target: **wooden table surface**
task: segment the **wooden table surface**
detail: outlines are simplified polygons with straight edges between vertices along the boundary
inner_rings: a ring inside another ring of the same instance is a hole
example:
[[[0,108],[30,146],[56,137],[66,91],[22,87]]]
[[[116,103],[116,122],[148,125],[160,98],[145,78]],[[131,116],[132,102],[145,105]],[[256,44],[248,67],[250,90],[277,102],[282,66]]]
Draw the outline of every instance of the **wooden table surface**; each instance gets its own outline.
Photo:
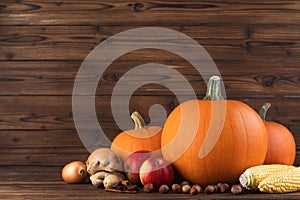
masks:
[[[300,193],[278,194],[248,194],[248,193],[240,195],[224,194],[201,194],[197,195],[175,194],[143,193],[142,191],[135,194],[113,193],[104,191],[103,189],[95,188],[89,183],[79,184],[66,184],[61,180],[60,173],[61,168],[56,166],[17,166],[3,167],[0,167],[0,199],[75,199],[151,199],[205,199],[207,200],[212,199],[216,200],[225,199],[294,199],[300,199]]]

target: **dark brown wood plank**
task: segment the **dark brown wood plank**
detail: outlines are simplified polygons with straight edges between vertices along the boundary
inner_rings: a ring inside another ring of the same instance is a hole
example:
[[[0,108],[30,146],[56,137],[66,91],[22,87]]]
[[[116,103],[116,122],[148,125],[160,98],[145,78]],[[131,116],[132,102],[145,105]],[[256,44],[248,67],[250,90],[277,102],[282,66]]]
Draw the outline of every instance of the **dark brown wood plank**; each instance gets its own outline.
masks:
[[[13,131],[1,131],[0,136],[0,147],[7,147],[12,149],[8,151],[14,151],[13,147],[14,148],[26,148],[31,147],[37,149],[36,153],[42,153],[36,148],[50,148],[54,150],[61,147],[81,147],[82,143],[76,131],[77,130],[43,130],[39,131],[33,130],[21,131],[17,131],[11,130]]]
[[[25,157],[36,156],[46,157],[50,155],[54,155],[49,157],[57,156],[59,157],[63,156],[65,157],[69,155],[70,156],[84,156],[88,154],[88,150],[82,145],[84,144],[69,146],[71,145],[67,144],[64,146],[56,146],[56,142],[55,144],[54,142],[52,146],[42,146],[42,144],[40,144],[38,140],[35,140],[31,138],[34,142],[33,141],[31,146],[13,146],[5,147],[5,145],[3,145],[0,149],[1,154],[4,156],[8,157],[9,155],[13,157],[23,157],[26,159]],[[46,160],[42,161],[40,160],[39,162],[44,164],[42,165],[47,165],[47,161],[51,161],[46,159]],[[11,163],[11,165],[23,165],[25,164],[21,162],[16,160],[20,164],[15,163]],[[53,162],[60,163],[56,165],[62,164],[58,161],[52,161]],[[40,135],[36,134],[35,137],[40,137]],[[26,139],[30,141],[30,138]],[[49,165],[52,163],[48,163]],[[0,164],[4,165],[3,163]]]
[[[19,184],[21,185],[16,185],[0,186],[0,198],[7,199],[11,198],[16,199],[62,199],[88,199],[95,200],[100,198],[103,199],[126,199],[149,200],[164,199],[168,200],[179,199],[189,199],[194,200],[203,199],[212,200],[210,199],[219,200],[231,199],[254,200],[265,200],[269,199],[276,200],[298,200],[300,195],[299,193],[279,194],[245,194],[241,195],[225,194],[213,194],[209,195],[205,194],[201,194],[194,196],[189,195],[185,194],[161,194],[157,192],[155,193],[148,193],[126,194],[112,193],[106,192],[102,189],[93,188],[91,185],[87,184],[76,185],[56,184],[44,185],[46,184],[31,184],[33,185]]]
[[[62,181],[61,176],[61,172],[62,166],[14,166],[6,167],[0,166],[0,174],[1,178],[0,187],[0,198],[3,199],[74,199],[119,199],[174,199],[214,199],[218,200],[225,199],[241,199],[245,200],[252,199],[299,199],[300,193],[278,194],[249,194],[249,193],[240,195],[224,194],[199,194],[195,196],[180,194],[160,194],[156,192],[149,194],[144,193],[141,191],[136,194],[128,194],[106,193],[103,189],[95,188],[89,183],[77,184],[67,184]]]
[[[0,62],[0,78],[0,82],[3,84],[0,84],[2,95],[27,95],[25,94],[34,95],[67,95],[72,94],[72,91],[77,71],[79,69],[81,62],[79,61],[40,61],[26,62],[20,61],[18,62]]]
[[[0,184],[2,187],[9,184],[40,184],[44,183],[45,184],[58,184],[63,182],[61,177],[60,175],[63,165],[59,166],[33,166],[35,165],[29,166],[18,166],[12,165],[14,166],[0,166],[0,175],[2,180]]]
[[[239,61],[244,60],[249,61],[253,60],[260,61],[272,60],[273,61],[299,61],[300,49],[299,42],[275,42],[275,40],[271,41],[255,41],[237,40],[231,39],[233,40],[204,40],[202,41],[198,40],[197,42],[202,45],[214,60],[228,60]],[[25,44],[21,46],[2,46],[1,49],[0,60],[78,60],[83,61],[88,54],[98,44],[80,43],[72,43],[58,42],[60,43],[40,44]],[[156,57],[161,56],[162,59],[167,60],[173,59],[167,54],[161,54],[161,52],[153,49],[149,49],[145,50],[148,60],[154,59]],[[139,55],[134,55],[129,59],[134,60],[139,60]],[[120,48],[130,45],[127,43],[120,44]],[[194,56],[193,60],[197,60],[198,58]],[[269,51],[271,47],[273,51]]]
[[[14,96],[6,97],[4,96],[0,98],[2,104],[6,106],[1,111],[1,120],[0,129],[10,129],[15,130],[20,129],[24,130],[39,129],[43,130],[44,129],[74,129],[74,124],[72,114],[72,96]],[[143,97],[132,98],[130,108],[131,112],[137,109],[141,112],[148,111],[150,106],[157,103],[163,105],[168,112],[173,109],[176,102],[176,98],[166,96],[162,96],[158,98],[155,96],[141,96]],[[110,123],[112,122],[110,106],[110,96],[100,96],[96,98],[96,108],[101,116],[100,123]],[[87,103],[82,102],[81,106],[85,107]],[[126,113],[121,113],[121,117],[126,115]],[[87,119],[87,127],[90,120]],[[118,103],[122,105],[122,102]]]
[[[67,96],[59,96],[55,97],[51,96],[11,96],[9,97],[1,97],[0,99],[4,106],[1,110],[0,119],[1,119],[0,128],[1,159],[3,164],[60,164],[66,162],[71,159],[78,159],[86,156],[86,152],[81,143],[75,130],[72,114],[71,101],[71,97]],[[239,99],[249,104],[257,111],[264,101],[269,101],[273,104],[268,114],[267,119],[277,121],[283,124],[289,128],[295,136],[296,141],[298,145],[298,155],[296,163],[300,162],[299,158],[300,154],[299,143],[300,145],[299,110],[298,111],[300,98],[259,98],[253,99]],[[175,98],[170,96],[137,96],[132,99],[130,107],[131,112],[134,110],[139,110],[145,118],[147,123],[149,121],[148,111],[150,106],[157,103],[163,105],[168,113],[177,105]],[[101,126],[109,139],[112,140],[120,131],[119,127],[114,123],[110,109],[110,97],[102,97],[96,97],[96,108],[99,118]],[[91,126],[88,120],[86,120],[87,128]],[[121,113],[120,117],[125,117],[126,113]],[[70,129],[61,132],[60,129]],[[154,116],[158,119],[162,116]],[[51,163],[46,162],[50,158]],[[85,106],[83,102],[82,106]],[[132,122],[127,122],[133,124]]]
[[[63,165],[72,161],[80,161],[85,162],[89,155],[89,152],[83,147],[77,147],[69,148],[71,147],[57,148],[43,148],[40,147],[36,148],[1,148],[0,150],[1,166],[11,166],[15,165],[26,166],[30,165],[43,166],[55,165],[55,166],[59,165]]]
[[[86,152],[84,145],[77,134],[76,130],[70,130],[66,131],[58,130],[50,130],[28,131],[22,131],[15,130],[11,131],[0,131],[0,154],[48,154],[52,153],[57,154],[61,153],[64,154],[85,154]],[[300,144],[300,135],[295,132],[294,135],[297,144]],[[120,131],[119,129],[116,129],[114,134],[111,134],[110,139],[112,140]],[[107,124],[107,126],[112,125],[113,124]]]
[[[85,162],[88,157],[90,153],[84,146],[70,147],[64,147],[55,148],[47,147],[20,147],[4,148],[0,148],[0,157],[1,161],[0,166],[14,166],[12,165],[21,166],[33,165],[40,166],[52,166],[63,165],[70,162],[75,160],[79,160]],[[300,149],[298,144],[297,154],[294,165],[299,166],[300,164]],[[294,137],[299,143],[300,137]]]
[[[35,26],[1,26],[0,38],[1,44],[9,46],[13,45],[22,46],[25,44],[45,44],[62,42],[73,43],[89,43],[96,44],[111,36],[121,32],[140,27],[138,26],[60,26]],[[168,28],[174,30],[179,31],[195,39],[223,39],[221,40],[230,39],[244,39],[248,38],[259,39],[268,39],[272,40],[281,38],[282,42],[287,41],[298,40],[300,26],[278,25],[255,26],[240,25],[242,26],[232,25],[217,25],[219,26],[207,24],[208,25],[190,26],[164,26],[164,28]]]
[[[54,148],[56,149],[50,148],[40,148],[42,147],[34,148],[27,148],[23,147],[17,148],[19,147],[13,148],[0,148],[0,157],[1,161],[0,166],[14,166],[12,165],[21,166],[35,165],[38,166],[52,166],[63,165],[72,161],[79,160],[85,162],[88,157],[90,152],[82,146],[72,148],[68,147]],[[294,165],[299,166],[300,164],[300,149],[298,144],[297,154]],[[300,137],[295,138],[299,143]]]
[[[106,26],[102,27],[96,26],[72,26],[68,27],[60,26],[0,26],[0,51],[0,60],[83,60],[94,47],[106,38],[122,31],[134,28],[134,26],[126,26],[116,27]],[[204,46],[211,55],[214,60],[274,60],[276,61],[297,60],[299,53],[299,42],[296,37],[299,37],[299,27],[295,26],[274,26],[276,25],[263,27],[255,26],[220,26],[204,25],[197,28],[194,26],[176,26],[166,27],[180,31],[188,35]],[[170,55],[157,52],[152,50],[147,53],[148,59],[153,59],[159,56],[165,60],[169,60],[173,59]],[[139,60],[139,55],[132,55],[128,59],[135,60]],[[272,37],[270,37],[270,32],[275,32]],[[127,45],[125,41],[119,46]],[[123,38],[129,41],[133,38]],[[170,40],[171,38],[164,38]]]
[[[300,70],[299,66],[300,62],[254,62],[240,61],[236,62],[230,61],[217,61],[216,64],[223,78],[226,89],[226,95],[231,98],[244,97],[269,96],[283,97],[286,96],[300,96],[299,83]],[[81,64],[81,61],[30,61],[26,62],[20,61],[2,61],[0,64],[0,95],[72,95],[73,87],[77,72]],[[100,81],[100,85],[97,89],[96,95],[111,95],[119,79],[129,70],[139,65],[151,62],[155,62],[167,65],[172,69],[176,70],[186,78],[194,89],[197,94],[204,94],[206,89],[205,83],[197,71],[194,70],[192,65],[182,60],[176,60],[176,56],[170,60],[157,59],[150,61],[144,59],[145,54],[139,54],[141,59],[131,61],[124,59],[118,60],[110,65],[103,75]],[[135,95],[162,95],[171,94],[167,88],[157,86],[153,85],[147,85],[135,92]],[[138,80],[151,80],[154,74],[143,74],[135,75],[131,77],[131,81],[126,82],[118,87],[124,88],[119,95],[128,95],[128,88]],[[164,80],[176,83],[179,86],[183,84],[177,76],[173,77],[156,72],[160,76],[162,81]],[[189,94],[184,87],[178,87],[177,92],[181,94]]]
[[[50,26],[36,25],[30,26],[26,25],[20,26],[1,26],[0,38],[1,44],[9,46],[14,45],[34,44],[35,43],[46,44],[58,42],[79,43],[98,43],[111,36],[119,33],[125,31],[141,27],[128,25],[118,26],[62,26],[58,25]],[[273,24],[274,25],[259,26],[251,25],[253,26],[243,25],[219,25],[203,24],[205,25],[193,26],[188,26],[184,25],[176,26],[163,26],[166,28],[182,32],[192,38],[200,40],[201,39],[244,39],[248,38],[259,39],[279,39],[286,41],[298,40],[300,28],[300,26],[279,25]]]
[[[189,1],[185,2],[171,1],[152,1],[142,2],[119,1],[115,2],[101,1],[90,1],[82,3],[77,3],[73,1],[61,1],[58,3],[51,1],[37,1],[27,0],[16,3],[13,1],[1,1],[0,24],[5,25],[43,24],[48,25],[58,24],[81,25],[91,24],[104,25],[119,25],[130,24],[148,26],[185,24],[189,25],[212,24],[273,24],[275,19],[277,24],[298,24],[300,18],[299,13],[300,6],[298,1],[281,1],[279,2],[274,0],[261,2],[257,0],[255,3],[246,1],[240,1],[237,3],[225,1]]]
[[[43,130],[74,129],[74,124],[72,114],[72,104],[70,96],[12,96],[6,97],[0,97],[1,103],[6,106],[1,108],[0,119],[0,130]],[[299,104],[300,98],[280,98],[264,97],[255,99],[247,98],[238,99],[245,102],[249,105],[258,110],[265,101],[270,101],[272,106],[268,115],[268,119],[278,121],[284,124],[292,130],[299,130],[298,122],[299,122],[298,116],[300,112]],[[178,104],[176,96],[133,96],[130,102],[129,111],[130,113],[137,109],[145,118],[146,122],[149,122],[148,112],[150,107],[155,104],[160,104],[165,108],[167,113],[170,113],[173,108]],[[110,96],[102,96],[100,97],[96,97],[96,109],[100,122],[106,124],[112,124],[113,120],[111,112]],[[116,117],[125,117],[128,113],[120,113],[120,116],[113,116]],[[86,103],[83,101],[81,106],[86,107]],[[87,126],[89,121],[87,120]]]
[[[66,134],[66,131],[0,131],[0,155],[1,165],[9,166],[14,165],[63,165],[73,160],[78,160],[85,161],[89,154],[88,150],[84,146],[75,131],[70,131],[73,133]],[[300,145],[298,145],[297,150],[297,154],[296,158],[295,165],[300,165]],[[300,134],[294,134],[297,145],[300,143]],[[120,132],[116,130],[115,135]],[[113,139],[113,136],[110,136],[111,140]],[[56,132],[56,134],[52,133]]]

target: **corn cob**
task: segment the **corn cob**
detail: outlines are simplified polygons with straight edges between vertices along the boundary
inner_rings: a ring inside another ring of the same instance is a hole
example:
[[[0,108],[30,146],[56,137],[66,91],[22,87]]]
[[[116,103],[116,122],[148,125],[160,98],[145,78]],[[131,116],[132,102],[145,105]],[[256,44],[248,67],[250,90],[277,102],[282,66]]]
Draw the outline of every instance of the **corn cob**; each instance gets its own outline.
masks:
[[[300,191],[300,167],[296,167],[294,168],[282,171],[276,173],[271,175],[262,181],[258,186],[258,187],[261,192],[272,193],[283,193]]]
[[[240,177],[239,180],[242,186],[249,190],[258,190],[258,186],[261,181],[272,174],[273,174],[280,171],[289,169],[294,168],[296,168],[293,166],[277,164],[271,164],[269,165],[261,165],[248,168]]]

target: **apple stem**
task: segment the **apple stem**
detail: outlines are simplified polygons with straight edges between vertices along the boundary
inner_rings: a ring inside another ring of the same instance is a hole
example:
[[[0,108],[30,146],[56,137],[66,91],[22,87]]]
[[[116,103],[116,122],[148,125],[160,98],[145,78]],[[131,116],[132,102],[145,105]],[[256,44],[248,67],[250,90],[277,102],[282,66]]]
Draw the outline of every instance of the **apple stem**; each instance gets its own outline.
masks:
[[[135,111],[131,114],[131,117],[135,124],[135,130],[139,130],[144,129],[145,125],[146,125],[144,120],[142,116],[141,116],[139,112]]]

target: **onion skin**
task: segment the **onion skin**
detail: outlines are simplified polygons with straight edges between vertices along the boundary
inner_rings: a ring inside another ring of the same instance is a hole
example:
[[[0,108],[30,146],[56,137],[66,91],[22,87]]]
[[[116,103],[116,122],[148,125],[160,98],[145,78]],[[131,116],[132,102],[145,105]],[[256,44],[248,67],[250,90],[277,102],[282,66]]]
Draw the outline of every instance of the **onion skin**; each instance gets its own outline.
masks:
[[[86,164],[80,161],[74,161],[65,165],[62,170],[62,179],[67,183],[81,183],[86,180],[87,176],[88,176]]]

